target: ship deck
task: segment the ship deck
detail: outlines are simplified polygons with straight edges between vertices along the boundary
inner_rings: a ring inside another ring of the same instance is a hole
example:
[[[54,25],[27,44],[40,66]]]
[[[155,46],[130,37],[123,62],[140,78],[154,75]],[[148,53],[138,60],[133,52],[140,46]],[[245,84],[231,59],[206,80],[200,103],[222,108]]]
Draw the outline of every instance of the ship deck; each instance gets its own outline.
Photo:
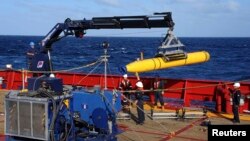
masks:
[[[204,141],[208,140],[207,126],[203,124],[209,122],[213,125],[235,125],[232,121],[233,116],[232,114],[228,114],[216,113],[208,112],[206,118],[191,118],[187,119],[183,118],[175,119],[171,118],[165,119],[160,119],[152,120],[148,117],[146,117],[146,122],[142,125],[137,125],[133,118],[129,120],[118,120],[118,124],[120,128],[124,131],[122,134],[118,135],[118,139],[122,141],[163,141],[167,140],[174,141]],[[250,115],[244,114],[240,114],[241,123],[237,123],[236,125],[242,124],[250,124]],[[132,108],[132,115],[137,116],[136,110]],[[163,113],[170,113],[171,110],[164,110]],[[150,113],[150,111],[145,110],[146,113]],[[147,105],[146,107],[145,109],[147,109]]]
[[[122,126],[125,132],[124,132],[118,136],[119,140],[144,141],[162,141],[166,140],[175,141],[206,141],[208,137],[207,132],[207,126],[202,125],[203,122],[208,120],[214,125],[233,125],[231,119],[226,116],[222,115],[209,114],[208,118],[186,119],[178,120],[174,119],[170,119],[152,120],[148,118],[147,117],[146,121],[144,125],[136,125],[136,123],[132,120],[119,120],[118,123],[121,127]],[[241,123],[239,124],[250,124],[250,116],[245,115],[241,115],[241,118],[244,117],[244,119],[241,119]],[[232,118],[232,115],[228,116]]]
[[[131,108],[132,115],[131,119],[121,119],[117,120],[118,125],[122,132],[122,133],[118,135],[118,140],[121,141],[161,141],[165,140],[176,141],[190,141],[188,140],[197,141],[203,141],[207,140],[207,126],[202,125],[203,122],[209,120],[213,124],[217,124],[230,125],[234,124],[231,121],[232,115],[228,114],[211,113],[210,111],[207,115],[207,118],[182,119],[162,119],[152,120],[146,116],[146,122],[142,125],[137,125],[135,121],[136,117],[137,117],[137,113],[135,108]],[[4,140],[4,96],[9,92],[6,90],[0,90],[0,140]],[[240,115],[241,123],[239,124],[250,124],[250,115],[242,114]],[[149,107],[145,106],[145,112],[150,113]],[[164,110],[163,112],[171,112],[171,110]],[[162,112],[159,109],[155,109],[155,111]]]

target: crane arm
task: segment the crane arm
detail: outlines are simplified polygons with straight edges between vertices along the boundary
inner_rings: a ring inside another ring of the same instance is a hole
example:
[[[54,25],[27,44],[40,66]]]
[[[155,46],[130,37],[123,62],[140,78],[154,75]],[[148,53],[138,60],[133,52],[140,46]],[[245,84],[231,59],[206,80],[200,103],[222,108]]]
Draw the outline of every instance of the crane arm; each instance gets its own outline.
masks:
[[[90,20],[82,19],[84,20],[76,20],[66,19],[64,23],[59,23],[55,25],[42,41],[41,44],[45,49],[51,49],[52,44],[60,39],[69,35],[75,35],[75,37],[80,38],[84,35],[86,30],[91,29],[115,29],[136,28],[172,28],[174,27],[174,23],[172,19],[171,12],[165,12],[163,13],[156,13],[155,12],[153,16],[125,16],[103,17],[94,17]],[[60,35],[63,33],[62,37]]]

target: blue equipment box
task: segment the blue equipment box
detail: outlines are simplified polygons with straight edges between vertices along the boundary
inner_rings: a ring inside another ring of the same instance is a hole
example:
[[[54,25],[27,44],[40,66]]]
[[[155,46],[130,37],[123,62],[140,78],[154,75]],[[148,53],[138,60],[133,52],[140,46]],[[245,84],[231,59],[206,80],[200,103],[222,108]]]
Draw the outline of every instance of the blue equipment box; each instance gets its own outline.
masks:
[[[47,84],[48,85],[50,86],[52,90],[58,93],[62,93],[63,91],[63,86],[62,79],[57,78],[43,77],[31,77],[33,78],[28,78],[28,90],[33,91],[34,89],[34,91],[38,89],[41,85],[41,82],[45,81]]]
[[[96,90],[95,92],[89,92],[82,90],[80,91],[76,91],[72,92],[73,96],[70,102],[70,107],[72,111],[77,111],[80,113],[81,119],[87,121],[88,123],[93,124],[94,117],[93,114],[95,114],[96,109],[98,109],[100,108],[107,112],[108,115],[114,112],[117,113],[121,110],[121,99],[120,92],[117,92],[117,96],[116,97],[113,93],[112,91],[105,90],[104,92],[100,92],[100,90]],[[103,116],[102,113],[97,113],[101,115],[97,116],[97,117],[101,117]],[[115,98],[114,100],[114,96],[115,96]]]

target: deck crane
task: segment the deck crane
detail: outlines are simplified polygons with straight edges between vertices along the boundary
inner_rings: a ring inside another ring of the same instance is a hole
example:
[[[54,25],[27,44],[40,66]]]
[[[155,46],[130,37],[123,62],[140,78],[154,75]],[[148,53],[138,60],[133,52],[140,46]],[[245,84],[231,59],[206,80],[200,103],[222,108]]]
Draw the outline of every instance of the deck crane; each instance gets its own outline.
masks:
[[[156,28],[168,28],[167,32],[164,39],[159,47],[157,52],[154,58],[149,61],[139,62],[131,63],[124,67],[125,72],[143,72],[172,67],[192,64],[204,62],[208,61],[210,57],[207,52],[200,52],[193,54],[189,54],[184,51],[184,46],[177,38],[173,33],[174,25],[171,12],[164,12],[160,13],[155,13],[151,16],[144,16],[146,15],[138,16],[125,16],[103,17],[94,17],[90,20],[85,19],[81,20],[72,20],[67,18],[64,23],[57,23],[44,38],[41,42],[42,47],[44,53],[47,53],[47,65],[46,69],[42,68],[43,67],[37,68],[40,58],[35,60],[32,67],[32,71],[52,71],[52,64],[50,55],[50,51],[52,47],[53,43],[59,40],[64,37],[71,35],[75,36],[77,38],[82,38],[86,34],[86,30],[93,29],[124,29],[128,28],[132,29],[139,28],[149,28],[147,29]],[[148,67],[145,69],[141,69],[146,65]],[[172,61],[180,61],[176,63]],[[140,68],[138,71],[138,64]],[[195,57],[198,56],[198,59]]]
[[[50,31],[41,42],[43,47],[47,49],[51,49],[52,44],[60,39],[69,35],[73,35],[78,38],[79,38],[83,37],[85,33],[86,35],[86,30],[93,29],[115,29],[136,28],[168,28],[173,29],[174,25],[172,18],[171,12],[166,12],[162,13],[156,13],[155,12],[153,16],[125,16],[103,17],[94,17],[90,20],[82,19],[84,20],[72,20],[68,18],[66,19],[64,23],[57,23]],[[60,35],[63,33],[62,37]]]

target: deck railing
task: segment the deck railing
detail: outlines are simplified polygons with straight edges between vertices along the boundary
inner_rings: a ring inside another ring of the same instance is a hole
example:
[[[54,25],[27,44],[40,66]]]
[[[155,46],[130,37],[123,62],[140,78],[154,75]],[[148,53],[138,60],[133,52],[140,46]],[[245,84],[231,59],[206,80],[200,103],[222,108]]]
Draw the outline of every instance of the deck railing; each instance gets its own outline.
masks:
[[[231,88],[233,83],[222,81],[203,80],[183,79],[176,79],[160,78],[166,82],[164,88],[164,97],[169,98],[178,99],[183,102],[183,106],[189,107],[193,105],[194,100],[201,103],[208,102],[206,103],[212,102],[212,104],[216,111],[220,112],[224,112],[231,113],[230,96],[229,92],[224,86],[225,83]],[[56,73],[55,76],[62,79],[64,85],[76,85],[84,87],[92,87],[95,85],[100,85],[103,89],[104,85],[104,75],[98,74],[93,74],[89,75],[80,73]],[[5,70],[0,72],[0,76],[5,80],[0,85],[0,89],[6,89],[10,90],[14,89],[14,90],[23,88],[22,83],[27,87],[27,79],[33,75],[22,71],[9,70]],[[241,91],[244,98],[244,104],[240,106],[240,113],[244,110],[250,110],[250,83],[244,81],[241,85]],[[108,75],[107,80],[107,85],[108,89],[113,89],[117,88],[119,83],[122,79],[122,76],[114,75]],[[141,77],[141,81],[143,82],[145,90],[151,90],[154,77]],[[144,94],[148,95],[150,102],[154,102],[154,95],[153,91],[148,91]],[[128,77],[134,87],[137,81],[137,77]],[[213,103],[217,104],[214,107]]]

